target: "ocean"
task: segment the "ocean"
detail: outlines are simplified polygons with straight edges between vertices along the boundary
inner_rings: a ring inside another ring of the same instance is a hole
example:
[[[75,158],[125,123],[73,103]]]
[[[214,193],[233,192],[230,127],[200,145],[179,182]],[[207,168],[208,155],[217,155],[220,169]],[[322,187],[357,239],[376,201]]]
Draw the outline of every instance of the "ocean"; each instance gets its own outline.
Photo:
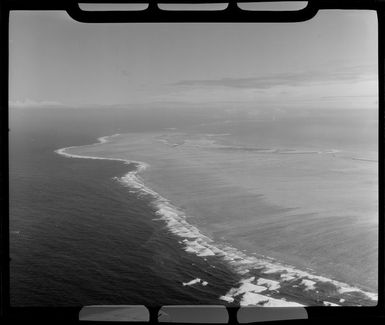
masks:
[[[14,109],[10,115],[10,224],[11,246],[11,305],[16,306],[72,306],[96,304],[208,304],[282,306],[313,305],[375,305],[377,298],[378,165],[377,114],[374,110],[248,110],[197,107],[185,109],[167,106],[150,109],[80,109]]]

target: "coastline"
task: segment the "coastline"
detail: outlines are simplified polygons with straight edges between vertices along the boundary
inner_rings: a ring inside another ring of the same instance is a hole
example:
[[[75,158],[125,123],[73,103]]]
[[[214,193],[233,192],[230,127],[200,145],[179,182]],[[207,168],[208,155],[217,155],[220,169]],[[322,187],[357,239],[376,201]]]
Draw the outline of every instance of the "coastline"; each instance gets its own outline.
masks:
[[[219,297],[225,302],[236,302],[243,306],[250,305],[277,306],[300,306],[307,305],[294,301],[287,301],[285,292],[289,288],[296,288],[297,294],[304,293],[314,297],[324,296],[323,301],[329,303],[330,298],[336,306],[336,300],[342,304],[351,299],[361,299],[371,305],[377,300],[377,295],[339,281],[298,269],[293,266],[281,263],[271,258],[265,257],[248,255],[240,250],[225,243],[217,242],[203,233],[198,228],[187,221],[187,216],[183,210],[175,206],[168,200],[145,184],[139,174],[144,171],[150,166],[147,162],[117,158],[73,154],[66,152],[71,149],[101,145],[109,142],[119,134],[99,138],[97,143],[85,146],[67,147],[55,150],[59,154],[68,158],[111,160],[120,161],[126,164],[135,164],[137,168],[120,178],[116,178],[120,183],[139,195],[150,196],[157,215],[159,216],[158,220],[164,222],[170,232],[181,239],[180,243],[185,251],[206,259],[213,258],[220,258],[242,277],[238,288],[233,288],[225,296]],[[330,292],[335,292],[334,297],[330,296]]]

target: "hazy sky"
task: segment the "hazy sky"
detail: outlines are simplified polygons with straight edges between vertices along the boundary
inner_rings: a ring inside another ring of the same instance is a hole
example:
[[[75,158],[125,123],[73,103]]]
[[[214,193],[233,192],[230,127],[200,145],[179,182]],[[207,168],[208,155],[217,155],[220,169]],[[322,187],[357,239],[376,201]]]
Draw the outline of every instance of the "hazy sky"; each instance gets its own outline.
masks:
[[[55,104],[68,106],[103,105],[169,102],[221,105],[237,102],[249,104],[308,107],[347,107],[364,108],[377,107],[377,20],[374,12],[342,11],[323,11],[309,22],[290,24],[85,24],[74,21],[64,12],[12,12],[10,20],[10,100],[13,105],[29,107]]]

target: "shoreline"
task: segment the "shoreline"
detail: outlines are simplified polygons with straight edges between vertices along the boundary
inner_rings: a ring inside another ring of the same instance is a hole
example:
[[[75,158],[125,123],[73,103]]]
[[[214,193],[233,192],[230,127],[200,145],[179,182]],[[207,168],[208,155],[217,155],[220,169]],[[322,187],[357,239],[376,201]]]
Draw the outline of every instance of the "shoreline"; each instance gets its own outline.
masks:
[[[270,258],[251,256],[244,253],[238,249],[222,243],[218,243],[202,233],[197,227],[187,222],[185,213],[165,198],[145,185],[138,174],[150,166],[146,162],[117,158],[90,156],[71,154],[65,151],[83,146],[74,146],[54,150],[58,154],[70,158],[113,160],[136,165],[136,169],[127,173],[122,177],[114,178],[123,185],[139,195],[149,195],[156,213],[165,224],[170,232],[182,239],[180,243],[185,251],[206,259],[212,257],[220,258],[236,273],[242,277],[239,287],[231,289],[226,295],[218,298],[228,302],[239,301],[240,305],[289,306],[304,306],[296,302],[286,301],[284,293],[280,294],[280,288],[284,291],[285,286],[297,286],[298,292],[315,294],[322,291],[322,286],[332,286],[336,293],[333,302],[338,298],[338,302],[342,303],[357,296],[365,296],[370,301],[377,302],[377,294],[371,293],[345,283],[297,269],[293,266],[284,264]],[[85,146],[93,146],[108,143],[110,139],[120,134],[110,136],[100,137],[97,143]],[[330,297],[325,296],[323,301],[330,301]],[[256,271],[260,277],[256,280]]]

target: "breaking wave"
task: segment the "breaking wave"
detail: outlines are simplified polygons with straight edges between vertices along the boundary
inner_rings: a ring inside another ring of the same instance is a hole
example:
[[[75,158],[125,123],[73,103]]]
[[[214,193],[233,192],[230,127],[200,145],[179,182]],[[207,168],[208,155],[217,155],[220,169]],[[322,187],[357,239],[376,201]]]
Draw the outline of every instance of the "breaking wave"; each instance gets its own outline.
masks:
[[[315,304],[320,302],[326,306],[340,306],[336,302],[346,305],[375,305],[378,299],[378,295],[330,278],[314,274],[314,272],[300,270],[293,266],[285,264],[265,256],[247,254],[227,243],[214,241],[195,226],[188,222],[186,213],[161,195],[145,185],[139,174],[150,166],[145,162],[114,158],[89,156],[67,153],[68,149],[80,147],[67,147],[56,150],[55,152],[69,158],[75,158],[109,160],[121,161],[127,164],[133,164],[137,167],[122,177],[114,177],[132,193],[150,198],[158,218],[153,220],[163,221],[170,232],[182,240],[178,241],[186,252],[206,259],[213,258],[220,258],[235,272],[242,277],[237,286],[218,299],[231,303],[235,303],[245,306],[253,305],[268,306],[303,306]],[[111,138],[119,135],[115,135],[98,138],[98,143],[92,145],[108,143]],[[182,285],[187,286],[200,283],[204,286],[208,283],[198,278]]]

